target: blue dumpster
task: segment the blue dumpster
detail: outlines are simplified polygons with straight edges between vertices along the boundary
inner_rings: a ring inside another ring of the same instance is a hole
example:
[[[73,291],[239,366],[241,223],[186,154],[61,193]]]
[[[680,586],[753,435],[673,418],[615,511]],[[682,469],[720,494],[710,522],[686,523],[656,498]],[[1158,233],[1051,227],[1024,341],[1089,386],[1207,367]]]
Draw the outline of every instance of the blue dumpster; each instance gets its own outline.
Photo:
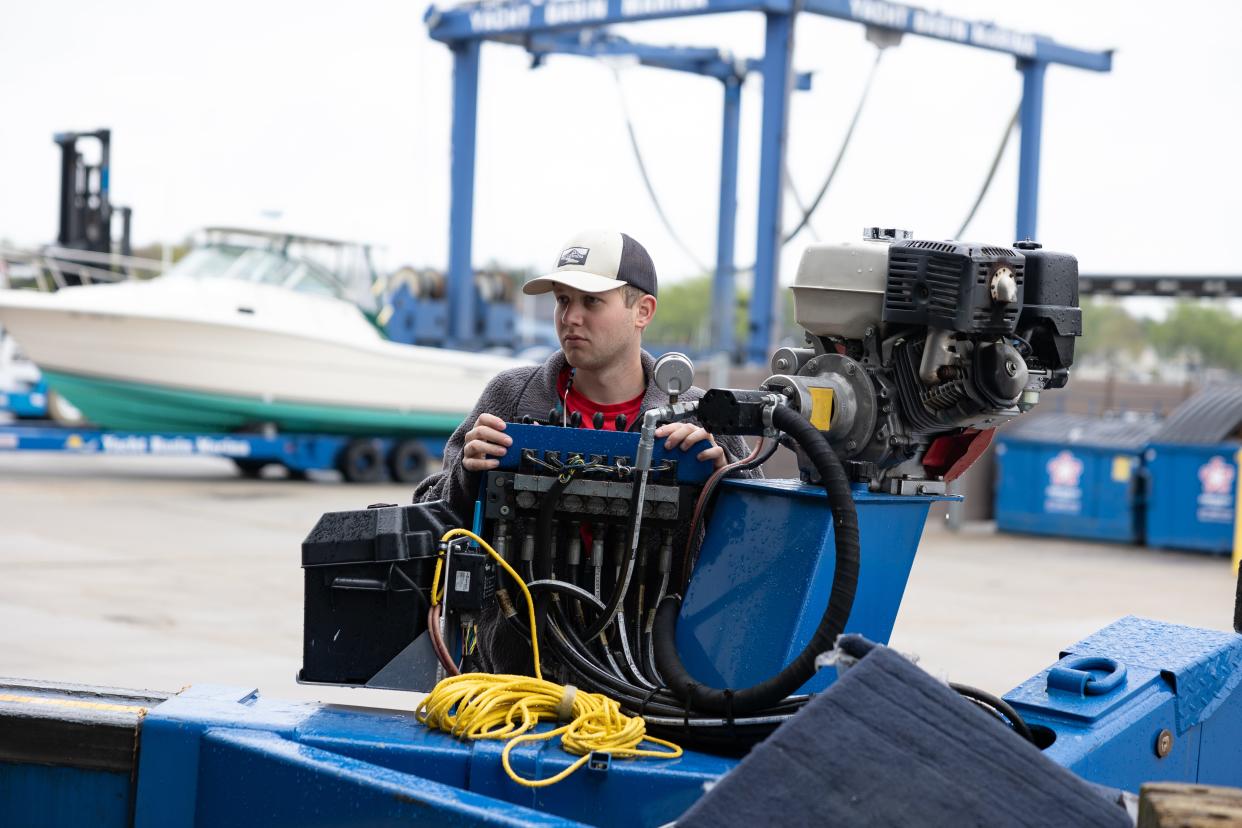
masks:
[[[1233,549],[1234,541],[1240,443],[1239,428],[1242,424],[1242,387],[1227,386],[1203,390],[1177,408],[1153,438],[1145,456],[1145,462],[1150,481],[1149,505],[1146,518],[1147,541],[1150,546],[1225,554]]]
[[[1142,541],[1143,480],[1141,470],[1143,451],[1159,424],[1153,417],[1102,417],[1057,413],[1032,417],[1005,427],[998,437],[996,452],[998,470],[995,509],[998,530],[1129,543]]]

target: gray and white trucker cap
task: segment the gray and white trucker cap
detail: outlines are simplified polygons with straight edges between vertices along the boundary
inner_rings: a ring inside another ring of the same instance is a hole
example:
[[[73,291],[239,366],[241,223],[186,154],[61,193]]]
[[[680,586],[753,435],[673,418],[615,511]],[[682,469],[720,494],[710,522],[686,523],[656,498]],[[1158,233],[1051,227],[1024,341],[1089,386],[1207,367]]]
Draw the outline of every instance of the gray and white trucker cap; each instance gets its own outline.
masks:
[[[555,271],[529,280],[523,287],[524,292],[531,295],[550,292],[557,283],[589,293],[602,293],[629,284],[655,297],[657,290],[657,278],[653,262],[645,248],[628,235],[616,231],[600,230],[586,230],[575,234],[563,245],[558,257]]]

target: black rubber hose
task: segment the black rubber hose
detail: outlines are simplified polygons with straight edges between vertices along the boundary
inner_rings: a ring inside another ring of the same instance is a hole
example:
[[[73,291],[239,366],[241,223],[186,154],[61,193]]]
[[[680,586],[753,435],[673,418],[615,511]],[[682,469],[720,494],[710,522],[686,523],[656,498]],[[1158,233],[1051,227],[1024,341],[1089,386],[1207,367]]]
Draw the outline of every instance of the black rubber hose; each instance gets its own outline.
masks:
[[[828,603],[817,629],[804,649],[778,674],[750,687],[738,689],[718,689],[700,683],[688,673],[677,651],[675,633],[682,598],[676,595],[667,596],[659,607],[653,633],[657,666],[674,694],[694,709],[726,716],[740,716],[773,706],[795,691],[816,674],[815,657],[831,649],[847,623],[856,593],[860,561],[857,514],[846,472],[822,434],[802,416],[785,406],[777,406],[773,413],[773,425],[793,439],[801,448],[821,477],[834,520],[836,554],[834,575]]]
[[[1239,568],[1238,580],[1235,601],[1234,619],[1233,624],[1235,632],[1242,634],[1242,567]]]
[[[960,695],[970,700],[992,709],[1008,720],[1009,724],[1017,734],[1035,745],[1035,738],[1029,727],[1017,711],[1001,698],[973,686],[950,682],[950,687]]]

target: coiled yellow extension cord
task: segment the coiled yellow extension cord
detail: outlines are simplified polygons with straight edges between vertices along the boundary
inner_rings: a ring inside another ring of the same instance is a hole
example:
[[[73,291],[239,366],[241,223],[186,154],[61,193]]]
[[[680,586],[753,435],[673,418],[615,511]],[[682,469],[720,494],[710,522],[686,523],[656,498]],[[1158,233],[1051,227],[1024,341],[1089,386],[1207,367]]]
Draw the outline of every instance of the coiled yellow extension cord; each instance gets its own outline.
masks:
[[[563,686],[542,679],[532,599],[523,580],[486,541],[471,531],[459,528],[448,531],[440,541],[466,535],[483,548],[518,584],[526,600],[529,616],[536,677],[476,673],[450,677],[440,681],[414,712],[418,721],[463,739],[509,739],[502,753],[503,769],[514,782],[527,787],[545,787],[565,779],[588,761],[591,753],[598,751],[617,757],[645,756],[670,759],[681,757],[683,749],[672,743],[646,735],[644,719],[623,714],[617,702],[601,694],[581,692],[571,685]],[[551,739],[560,736],[563,750],[581,757],[554,776],[543,779],[527,779],[515,773],[509,761],[512,748],[524,742]],[[444,595],[438,590],[443,560],[438,558],[433,578],[432,603],[437,605]],[[530,732],[542,721],[565,721],[561,726],[543,733]],[[665,747],[665,751],[639,747],[644,741]]]

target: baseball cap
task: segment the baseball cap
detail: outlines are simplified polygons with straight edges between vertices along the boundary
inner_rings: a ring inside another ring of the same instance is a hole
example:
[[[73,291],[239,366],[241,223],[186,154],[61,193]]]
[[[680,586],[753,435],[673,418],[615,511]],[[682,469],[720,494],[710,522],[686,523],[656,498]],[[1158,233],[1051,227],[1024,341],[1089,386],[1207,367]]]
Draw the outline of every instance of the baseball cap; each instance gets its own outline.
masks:
[[[654,296],[657,292],[657,277],[652,259],[643,246],[624,233],[605,230],[586,230],[573,235],[562,247],[554,271],[527,281],[522,290],[531,295],[550,292],[557,283],[589,293],[602,293],[628,284]]]

